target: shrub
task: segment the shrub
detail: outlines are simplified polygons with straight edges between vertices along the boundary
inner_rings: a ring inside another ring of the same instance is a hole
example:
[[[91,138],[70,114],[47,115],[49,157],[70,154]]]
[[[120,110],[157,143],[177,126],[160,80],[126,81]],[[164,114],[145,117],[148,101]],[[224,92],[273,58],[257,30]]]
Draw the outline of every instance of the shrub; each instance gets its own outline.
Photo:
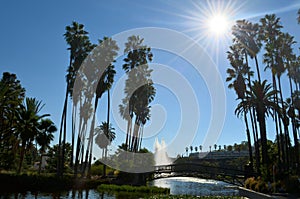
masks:
[[[100,176],[103,175],[103,165],[99,165],[101,164],[97,165],[92,165],[91,168],[91,175],[96,175]]]
[[[300,177],[297,176],[290,176],[290,177],[285,179],[284,182],[286,189],[287,192],[292,193],[299,193],[300,191],[300,183],[298,178]]]

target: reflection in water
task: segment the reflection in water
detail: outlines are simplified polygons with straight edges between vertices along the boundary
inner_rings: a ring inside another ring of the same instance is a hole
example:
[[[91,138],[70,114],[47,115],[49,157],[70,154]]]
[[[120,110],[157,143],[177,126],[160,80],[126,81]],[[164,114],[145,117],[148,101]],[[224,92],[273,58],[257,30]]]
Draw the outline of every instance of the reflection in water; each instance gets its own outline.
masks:
[[[155,180],[150,183],[151,185],[160,187],[169,188],[172,195],[185,195],[206,196],[228,196],[237,195],[239,191],[232,189],[229,188],[230,185],[224,182],[219,181],[202,179],[190,177],[175,177],[171,178],[163,178]]]
[[[155,180],[149,183],[150,186],[156,186],[160,187],[169,188],[172,195],[186,195],[209,196],[213,195],[216,196],[227,196],[238,195],[238,191],[233,189],[228,188],[229,184],[223,182],[212,180],[208,180],[190,177],[173,177],[171,178],[164,178]],[[58,198],[65,199],[73,199],[77,198],[82,199],[94,198],[107,199],[135,199],[142,198],[146,196],[145,194],[119,193],[100,193],[93,189],[91,190],[73,190],[64,192],[56,193],[27,192],[23,193],[18,193],[0,194],[0,198],[18,198],[35,199],[33,198],[44,199]]]

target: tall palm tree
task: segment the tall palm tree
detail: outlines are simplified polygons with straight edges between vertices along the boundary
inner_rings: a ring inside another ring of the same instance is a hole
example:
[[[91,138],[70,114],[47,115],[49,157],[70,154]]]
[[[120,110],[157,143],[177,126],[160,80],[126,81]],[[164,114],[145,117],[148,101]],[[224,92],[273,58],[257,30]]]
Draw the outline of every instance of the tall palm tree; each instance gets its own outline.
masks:
[[[131,151],[138,152],[141,145],[142,139],[143,127],[150,118],[150,112],[151,106],[148,105],[153,101],[155,94],[155,89],[152,82],[151,78],[151,74],[152,70],[150,70],[147,63],[152,61],[152,57],[151,48],[143,45],[143,40],[138,36],[131,36],[125,44],[125,48],[124,52],[127,53],[127,57],[124,60],[123,69],[126,73],[128,77],[125,83],[125,97],[122,101],[122,105],[119,106],[122,117],[128,121],[126,141],[125,145],[127,145]],[[135,120],[134,125],[132,123],[133,119]]]
[[[245,112],[247,112],[252,108],[254,108],[257,114],[257,118],[259,125],[261,137],[262,157],[262,163],[267,169],[269,165],[267,153],[268,148],[267,147],[267,142],[266,121],[266,117],[270,114],[272,114],[272,110],[277,111],[279,112],[280,110],[278,106],[273,100],[274,95],[279,91],[273,90],[271,90],[272,87],[269,83],[268,85],[266,80],[265,80],[261,83],[257,81],[254,81],[250,91],[246,91],[246,95],[245,100],[239,103],[235,111],[236,114],[239,115]]]
[[[22,169],[23,162],[25,153],[27,149],[26,147],[30,145],[39,131],[38,126],[39,128],[39,120],[47,116],[49,116],[49,114],[39,115],[39,113],[43,107],[42,102],[37,100],[34,98],[26,98],[25,101],[21,107],[18,111],[17,118],[18,122],[17,123],[17,132],[19,137],[21,141],[20,162],[19,163],[18,173],[20,173]]]
[[[257,58],[257,54],[259,53],[261,46],[261,42],[259,36],[259,25],[255,23],[255,24],[252,23],[246,20],[238,20],[232,29],[232,33],[234,36],[233,42],[234,42],[236,48],[240,49],[240,54],[244,54],[245,63],[246,67],[249,67],[248,58],[249,55],[252,60],[254,57],[256,69],[258,80],[260,83],[261,81],[260,71]],[[258,131],[256,118],[255,111],[251,110],[249,112],[252,127],[256,158],[256,165],[259,173],[260,163],[260,157],[259,159],[260,154],[258,144]],[[251,77],[253,73],[248,73],[248,87],[252,86],[251,85]],[[247,128],[248,122],[245,121],[246,128]],[[247,116],[244,115],[244,121]],[[247,136],[247,140],[249,138],[248,134]]]
[[[112,86],[116,72],[114,68],[113,62],[115,62],[115,57],[117,56],[117,52],[119,49],[115,40],[113,40],[110,38],[104,37],[104,39],[99,41],[99,44],[94,53],[98,53],[98,59],[100,59],[100,64],[102,64],[98,66],[98,73],[102,75],[101,76],[98,81],[97,84],[95,95],[94,109],[92,123],[90,130],[89,140],[86,152],[86,158],[84,169],[85,169],[87,165],[86,164],[88,164],[88,175],[91,167],[92,155],[93,144],[94,138],[94,134],[95,118],[99,100],[106,91],[108,91],[108,100],[107,121],[109,124],[109,112],[110,99],[109,90]]]
[[[260,20],[261,24],[261,40],[264,41],[266,53],[264,55],[264,63],[266,64],[266,68],[270,68],[272,72],[273,90],[279,90],[280,99],[277,94],[274,97],[277,104],[281,103],[281,107],[284,108],[284,102],[283,99],[281,84],[281,77],[283,73],[284,73],[286,69],[284,65],[284,58],[285,54],[289,53],[291,46],[293,42],[291,40],[289,45],[284,41],[286,36],[281,31],[282,27],[280,23],[280,18],[276,17],[276,14],[267,15]],[[281,143],[281,148],[280,146],[283,161],[288,165],[289,161],[289,151],[288,147],[289,133],[287,120],[288,120],[284,109],[283,108],[283,113],[281,119],[276,112],[274,113],[275,117],[276,132],[278,138],[278,130],[280,133],[280,138],[279,142]],[[282,125],[284,128],[284,137],[282,134]],[[275,80],[277,76],[277,81]]]
[[[95,141],[98,146],[103,150],[102,157],[102,158],[106,159],[107,155],[107,148],[115,138],[115,134],[114,129],[110,123],[109,126],[107,122],[102,122],[102,124],[95,129],[95,135],[96,133]],[[106,176],[106,166],[104,163],[103,175]]]
[[[79,68],[81,64],[88,54],[94,47],[89,41],[88,32],[84,30],[84,25],[73,21],[71,26],[66,26],[66,31],[64,35],[66,41],[69,46],[68,50],[70,51],[70,55],[69,64],[66,77],[67,84],[63,109],[60,127],[59,140],[59,148],[58,146],[59,154],[59,159],[57,169],[57,174],[62,176],[63,172],[63,165],[65,157],[66,132],[68,96],[72,96],[73,87],[77,74]],[[73,161],[75,130],[72,125],[72,148],[70,164],[73,165]]]
[[[259,53],[261,47],[261,43],[259,37],[259,25],[255,23],[254,24],[246,20],[239,20],[235,22],[237,23],[232,27],[232,33],[234,37],[233,41],[238,43],[239,44],[244,48],[246,56],[250,56],[250,58],[254,58],[255,60],[256,69],[258,77],[258,81],[261,82],[260,70],[259,67],[257,58],[257,54]]]
[[[42,162],[42,158],[45,152],[49,146],[51,142],[52,140],[53,142],[54,137],[53,133],[57,131],[57,129],[53,122],[49,119],[42,119],[38,127],[39,131],[36,137],[37,144],[40,145],[40,160],[39,169],[38,173],[40,174]]]
[[[235,44],[231,46],[230,47],[230,51],[227,52],[228,56],[228,60],[229,60],[232,67],[227,69],[227,72],[229,76],[227,77],[226,81],[234,81],[228,85],[228,88],[234,88],[235,91],[238,97],[237,99],[239,99],[243,101],[245,97],[245,93],[247,89],[246,84],[247,76],[249,80],[249,77],[253,75],[253,73],[250,69],[247,64],[244,63],[244,57],[243,50],[241,49],[239,44]],[[249,156],[251,164],[251,168],[252,170],[253,158],[252,153],[251,138],[250,133],[247,116],[245,111],[244,116],[244,120],[246,127],[246,132],[248,143],[249,152]]]

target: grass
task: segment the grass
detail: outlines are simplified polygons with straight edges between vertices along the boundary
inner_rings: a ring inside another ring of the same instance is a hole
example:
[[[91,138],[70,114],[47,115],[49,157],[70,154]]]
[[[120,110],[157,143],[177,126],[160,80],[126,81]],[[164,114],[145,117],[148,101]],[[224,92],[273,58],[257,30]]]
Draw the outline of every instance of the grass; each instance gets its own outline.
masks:
[[[121,185],[103,184],[102,184],[97,187],[97,191],[101,192],[105,191],[106,192],[127,192],[136,193],[155,194],[168,194],[170,193],[170,189],[166,188],[155,187],[139,186]]]

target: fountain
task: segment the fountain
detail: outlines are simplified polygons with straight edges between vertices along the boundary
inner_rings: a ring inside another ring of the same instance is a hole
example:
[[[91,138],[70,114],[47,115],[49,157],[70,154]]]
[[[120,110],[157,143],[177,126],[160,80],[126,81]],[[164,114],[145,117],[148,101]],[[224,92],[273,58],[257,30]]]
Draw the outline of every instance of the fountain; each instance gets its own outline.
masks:
[[[157,137],[155,140],[154,146],[155,150],[154,158],[155,156],[155,163],[156,167],[158,165],[168,165],[172,163],[171,159],[169,158],[167,153],[166,150],[166,145],[164,140],[162,139],[161,143],[160,144]]]

